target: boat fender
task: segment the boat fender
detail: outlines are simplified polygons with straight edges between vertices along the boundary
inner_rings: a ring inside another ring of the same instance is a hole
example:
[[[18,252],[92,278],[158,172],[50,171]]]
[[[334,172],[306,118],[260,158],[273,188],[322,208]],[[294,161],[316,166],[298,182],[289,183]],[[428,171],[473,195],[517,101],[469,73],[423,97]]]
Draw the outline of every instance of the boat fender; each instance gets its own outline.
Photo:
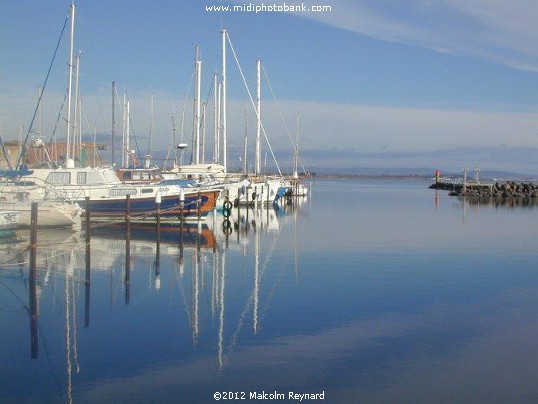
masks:
[[[225,201],[223,205],[223,209],[225,209],[230,210],[232,207],[232,203],[229,201]]]

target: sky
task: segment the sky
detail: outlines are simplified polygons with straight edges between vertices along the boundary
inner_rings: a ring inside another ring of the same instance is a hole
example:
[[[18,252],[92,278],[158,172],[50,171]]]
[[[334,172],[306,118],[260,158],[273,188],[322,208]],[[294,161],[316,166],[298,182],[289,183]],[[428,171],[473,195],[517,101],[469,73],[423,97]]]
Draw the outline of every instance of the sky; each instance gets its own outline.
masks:
[[[130,98],[132,130],[142,154],[149,148],[148,134],[152,131],[151,149],[165,150],[172,145],[172,120],[177,123],[176,139],[191,140],[194,50],[199,45],[203,67],[202,100],[208,100],[207,137],[212,133],[212,74],[221,70],[221,28],[226,27],[238,64],[228,44],[228,136],[234,162],[246,130],[252,146],[256,116],[237,65],[241,67],[252,96],[256,93],[256,58],[262,60],[262,121],[270,143],[278,157],[278,151],[289,151],[298,131],[301,152],[317,151],[370,153],[373,157],[386,153],[417,154],[469,147],[538,147],[538,9],[538,3],[521,0],[407,0],[318,0],[262,2],[266,5],[329,6],[323,11],[210,11],[209,7],[242,5],[245,10],[261,5],[262,1],[208,0],[164,0],[142,1],[81,0],[76,3],[75,50],[81,52],[80,87],[84,113],[83,132],[109,135],[111,131],[111,82],[116,81],[119,98]],[[69,9],[69,0],[3,0],[0,5],[0,132],[5,140],[18,139],[21,124],[25,136],[36,108],[38,87],[43,84]],[[67,30],[60,44],[43,97],[43,109],[40,131],[47,140],[54,132],[60,137],[65,135],[64,113],[59,111],[67,85],[67,59],[68,39]],[[121,132],[120,100],[116,102],[116,133]],[[417,158],[405,164],[419,165]],[[154,104],[151,124],[151,96]],[[459,161],[455,165],[476,163]]]

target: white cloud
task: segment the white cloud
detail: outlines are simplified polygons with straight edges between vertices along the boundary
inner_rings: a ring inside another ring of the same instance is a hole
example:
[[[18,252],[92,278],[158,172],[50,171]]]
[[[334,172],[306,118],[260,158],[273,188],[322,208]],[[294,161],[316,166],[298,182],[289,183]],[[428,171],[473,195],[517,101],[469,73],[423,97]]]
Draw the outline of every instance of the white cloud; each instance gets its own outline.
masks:
[[[366,35],[377,39],[415,45],[453,54],[484,58],[505,65],[523,70],[538,71],[538,3],[521,0],[506,1],[500,0],[441,0],[437,1],[411,0],[406,2],[362,0],[351,2],[344,0],[333,0],[326,2],[332,6],[332,12],[308,13],[296,13],[300,16],[316,20],[329,25]]]
[[[325,103],[295,100],[280,101],[278,110],[274,102],[264,102],[263,107],[263,122],[271,144],[276,149],[291,149],[296,129],[296,113],[300,112],[300,145],[302,150],[320,150],[345,149],[366,152],[395,151],[424,151],[465,146],[496,146],[500,144],[511,146],[538,146],[538,114],[518,112],[483,112],[472,108],[465,110],[405,108],[372,106],[359,104]],[[172,114],[175,106],[176,123],[184,100],[163,92],[155,92],[154,140],[153,145],[154,150],[166,150],[172,141]],[[95,126],[97,133],[110,133],[111,127],[110,96],[103,91],[103,95],[89,95],[84,98],[85,117],[82,130],[86,133]],[[228,101],[228,130],[229,144],[238,148],[242,145],[245,128],[245,107],[249,111],[247,116],[249,135],[252,139],[255,132],[255,116],[248,100],[232,100]],[[150,93],[129,94],[131,102],[131,119],[140,147],[145,148],[150,125]],[[16,139],[18,135],[18,121],[28,125],[33,111],[28,106],[35,106],[35,94],[28,94],[20,99],[0,97],[0,104],[11,104],[13,115],[23,120],[8,120],[6,115],[3,135],[5,140]],[[63,97],[58,94],[48,97],[44,102],[43,132],[47,138],[52,133],[58,114],[58,108]],[[187,101],[185,112],[184,141],[189,141],[192,131],[192,101]],[[212,139],[213,111],[210,107],[208,111],[207,134],[208,142]],[[121,108],[119,99],[116,111],[116,133],[121,134]],[[65,124],[60,118],[57,136],[63,136]],[[287,129],[281,118],[281,112],[286,120]],[[179,142],[180,127],[176,136]]]

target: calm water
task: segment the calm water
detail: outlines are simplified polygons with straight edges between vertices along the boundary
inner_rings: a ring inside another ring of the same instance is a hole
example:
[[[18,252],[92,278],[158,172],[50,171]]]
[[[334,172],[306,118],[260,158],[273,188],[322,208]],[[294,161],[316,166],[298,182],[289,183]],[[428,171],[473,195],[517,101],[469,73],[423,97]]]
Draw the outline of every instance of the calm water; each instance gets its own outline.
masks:
[[[0,402],[214,402],[214,392],[235,392],[249,399],[251,393],[324,393],[325,402],[536,402],[538,398],[538,254],[538,207],[472,205],[426,187],[430,184],[416,181],[316,181],[311,197],[296,206],[274,211],[251,212],[227,236],[222,229],[222,217],[200,232],[189,232],[165,231],[157,249],[154,231],[135,229],[127,246],[122,228],[107,227],[94,230],[90,246],[91,286],[86,287],[86,249],[83,233],[40,231],[37,255],[36,321],[31,322],[30,296],[33,289],[28,276],[28,233],[18,231],[16,240],[4,240],[0,247]]]

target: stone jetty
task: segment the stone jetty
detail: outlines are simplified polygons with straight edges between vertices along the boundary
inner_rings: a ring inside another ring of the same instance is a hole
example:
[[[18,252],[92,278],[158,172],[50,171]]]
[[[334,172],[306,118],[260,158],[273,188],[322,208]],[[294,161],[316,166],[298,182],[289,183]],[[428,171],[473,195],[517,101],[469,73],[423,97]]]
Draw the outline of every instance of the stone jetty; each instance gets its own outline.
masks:
[[[538,197],[538,185],[531,182],[527,183],[523,182],[507,181],[508,182],[501,183],[497,182],[493,184],[471,183],[455,183],[437,182],[428,187],[431,189],[439,189],[452,191],[448,194],[454,196],[477,197],[489,197],[512,198],[534,198]]]

